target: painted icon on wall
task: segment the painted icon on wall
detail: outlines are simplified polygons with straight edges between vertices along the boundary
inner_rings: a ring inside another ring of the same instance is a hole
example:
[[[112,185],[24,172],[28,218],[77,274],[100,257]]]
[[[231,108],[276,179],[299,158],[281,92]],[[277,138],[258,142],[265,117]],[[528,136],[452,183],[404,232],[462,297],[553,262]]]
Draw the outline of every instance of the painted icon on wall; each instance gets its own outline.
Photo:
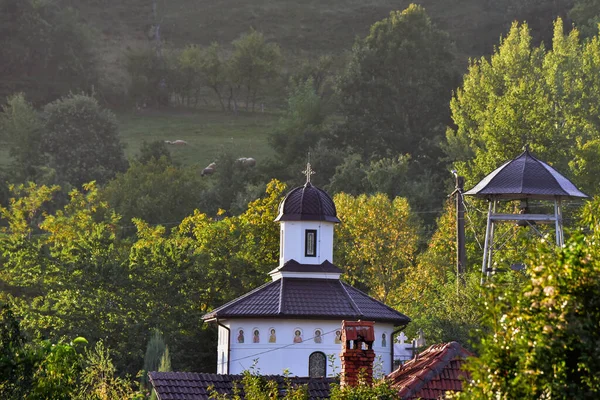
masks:
[[[387,345],[386,335],[384,332],[382,335],[381,345],[382,347],[386,347]]]
[[[238,343],[244,343],[244,333],[243,329],[240,329],[238,333],[237,340]]]
[[[270,331],[270,333],[268,341],[270,343],[276,343],[276,330],[273,328],[271,328]]]
[[[314,342],[317,343],[322,343],[322,331],[320,329],[316,329],[314,333]]]
[[[302,343],[303,341],[302,337],[302,333],[300,329],[296,329],[294,333],[293,343]]]
[[[253,332],[253,343],[260,343],[260,334],[258,329],[254,329]]]
[[[336,344],[340,344],[341,342],[341,332],[340,330],[336,330],[335,335],[334,343]]]

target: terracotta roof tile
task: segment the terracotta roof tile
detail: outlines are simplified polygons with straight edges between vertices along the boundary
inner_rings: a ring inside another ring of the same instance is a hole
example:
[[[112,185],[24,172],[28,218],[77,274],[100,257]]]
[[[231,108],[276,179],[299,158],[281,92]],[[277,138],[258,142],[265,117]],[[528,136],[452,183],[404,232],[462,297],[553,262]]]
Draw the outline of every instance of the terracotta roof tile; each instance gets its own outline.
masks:
[[[462,381],[468,374],[461,369],[466,357],[474,355],[466,350],[457,342],[451,342],[431,346],[416,357],[408,361],[387,377],[392,380],[392,387],[398,389],[399,396],[404,400],[420,399],[425,400],[436,400],[444,397],[446,391],[462,391]]]
[[[159,400],[200,400],[209,399],[211,391],[211,385],[217,393],[232,395],[236,384],[243,391],[243,386],[241,385],[242,375],[227,375],[200,373],[172,372],[149,372],[149,378],[151,383],[158,395]],[[321,378],[292,377],[288,378],[293,385],[308,385],[309,399],[324,399],[329,397],[330,385],[338,380],[331,378]],[[285,377],[273,375],[262,377],[271,380],[276,380],[279,387],[280,393],[284,393],[286,386]]]

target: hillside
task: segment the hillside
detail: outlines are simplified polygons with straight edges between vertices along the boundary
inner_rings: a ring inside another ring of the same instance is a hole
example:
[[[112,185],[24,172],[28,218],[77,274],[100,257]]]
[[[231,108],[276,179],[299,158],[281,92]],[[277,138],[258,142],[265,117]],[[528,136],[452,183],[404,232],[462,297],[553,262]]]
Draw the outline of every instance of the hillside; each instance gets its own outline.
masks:
[[[226,45],[252,27],[264,33],[268,39],[279,43],[289,56],[325,53],[339,53],[350,48],[356,36],[365,35],[371,24],[387,16],[391,10],[405,9],[412,1],[406,0],[329,0],[325,2],[314,0],[306,0],[301,2],[286,0],[222,0],[216,1],[196,0],[63,0],[77,10],[84,21],[96,28],[101,44],[104,62],[119,59],[118,54],[128,47],[134,47],[149,40],[152,35],[153,18],[152,5],[156,1],[156,14],[161,26],[161,38],[177,47],[190,43],[205,45],[215,41]],[[538,39],[547,37],[551,21],[558,15],[565,16],[573,1],[567,0],[532,0],[527,2],[508,0],[495,2],[482,0],[421,0],[420,4],[424,6],[435,23],[448,32],[456,44],[462,59],[490,53],[494,45],[515,19],[528,21]]]

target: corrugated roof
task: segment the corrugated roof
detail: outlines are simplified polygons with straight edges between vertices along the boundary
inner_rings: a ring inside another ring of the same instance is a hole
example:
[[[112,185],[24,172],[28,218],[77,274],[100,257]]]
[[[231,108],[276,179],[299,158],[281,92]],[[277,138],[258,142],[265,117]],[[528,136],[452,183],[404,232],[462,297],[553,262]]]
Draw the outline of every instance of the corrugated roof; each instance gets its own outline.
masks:
[[[283,278],[267,284],[206,314],[202,319],[223,318],[280,318],[351,319],[355,320],[359,319],[393,323],[397,325],[402,325],[411,321],[409,317],[370,297],[366,294],[336,279],[292,278]]]
[[[220,394],[233,395],[236,383],[242,391],[242,398],[243,395],[242,375],[225,375],[202,373],[170,372],[149,372],[149,378],[151,383],[157,393],[159,400],[203,400],[208,399],[212,390],[208,388],[212,386],[216,392]],[[329,398],[330,385],[338,381],[333,378],[288,377],[292,385],[307,385],[310,399],[322,399]],[[282,376],[273,375],[261,377],[270,380],[274,380],[278,383],[280,395],[284,395],[287,386],[286,378]]]
[[[465,359],[473,354],[465,349],[458,342],[451,342],[431,346],[414,358],[408,361],[387,377],[392,380],[392,387],[396,388],[401,399],[406,400],[420,399],[425,400],[436,400],[444,397],[447,391],[462,391],[462,380],[468,376],[466,372],[461,369]]]
[[[552,199],[557,196],[565,198],[584,198],[588,196],[582,192],[569,180],[547,164],[531,155],[527,149],[513,160],[508,161],[488,175],[473,188],[463,194],[487,198],[493,197],[500,198],[520,198],[524,197],[538,199]]]
[[[332,199],[326,192],[319,188],[314,186],[308,181],[304,186],[298,187],[291,190],[279,205],[279,214],[274,221],[323,221],[339,223],[340,221],[337,217],[336,207]]]

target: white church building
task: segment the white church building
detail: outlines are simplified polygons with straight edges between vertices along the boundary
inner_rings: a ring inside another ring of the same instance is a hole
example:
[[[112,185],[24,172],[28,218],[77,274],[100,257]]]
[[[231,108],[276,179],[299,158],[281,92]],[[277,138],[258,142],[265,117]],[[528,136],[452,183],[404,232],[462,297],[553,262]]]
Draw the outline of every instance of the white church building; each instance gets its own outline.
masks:
[[[254,365],[264,375],[280,375],[287,371],[293,376],[324,377],[340,373],[341,325],[343,320],[375,321],[375,371],[388,375],[393,369],[394,349],[392,338],[411,321],[408,317],[340,280],[342,270],[333,264],[334,225],[339,222],[334,203],[327,193],[310,183],[310,163],[306,172],[308,178],[305,185],[291,190],[281,203],[277,220],[280,224],[280,265],[269,273],[273,280],[203,316],[204,322],[214,322],[218,325],[217,374],[240,374]]]

